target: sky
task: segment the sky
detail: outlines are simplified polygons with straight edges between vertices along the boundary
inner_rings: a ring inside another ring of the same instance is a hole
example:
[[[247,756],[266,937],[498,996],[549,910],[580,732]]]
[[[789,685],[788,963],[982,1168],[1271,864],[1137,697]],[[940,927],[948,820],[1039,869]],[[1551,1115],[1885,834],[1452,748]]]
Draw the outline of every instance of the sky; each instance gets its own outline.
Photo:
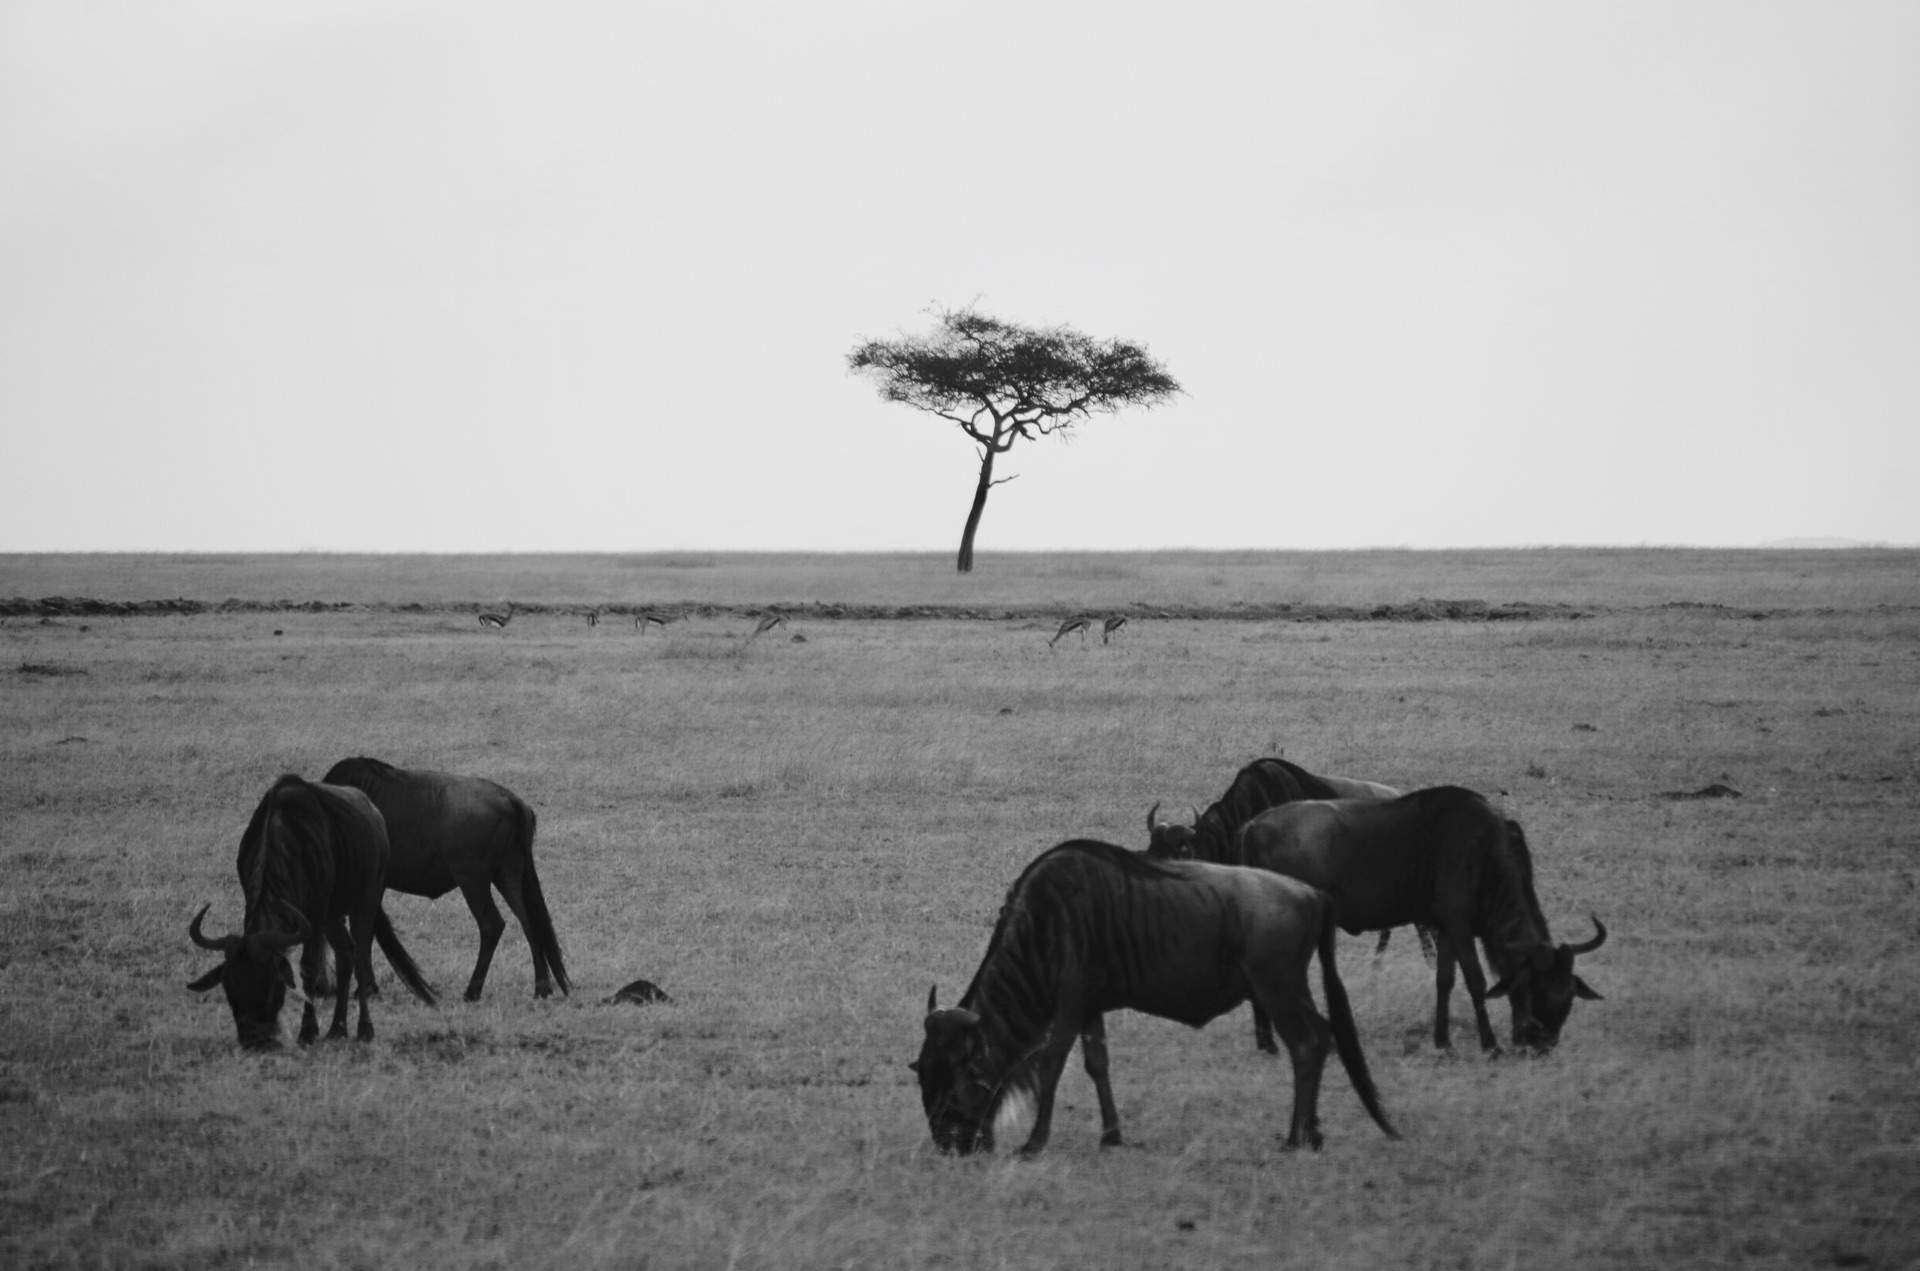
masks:
[[[1909,3],[1043,3],[502,3],[0,0],[0,550],[594,551],[707,550],[953,551],[978,472],[974,449],[953,425],[885,401],[845,363],[858,342],[926,330],[942,306],[1143,343],[1186,390],[1166,406],[1103,416],[1000,457],[979,550],[1662,544],[1745,546],[1810,535],[1920,544],[1920,5]]]

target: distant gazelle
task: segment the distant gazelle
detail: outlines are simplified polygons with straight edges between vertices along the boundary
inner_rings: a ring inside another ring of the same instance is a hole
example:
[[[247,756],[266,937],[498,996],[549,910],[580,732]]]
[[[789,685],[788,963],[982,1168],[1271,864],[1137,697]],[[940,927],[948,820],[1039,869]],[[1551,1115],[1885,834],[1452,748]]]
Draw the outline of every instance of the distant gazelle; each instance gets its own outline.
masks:
[[[658,613],[649,611],[634,615],[634,626],[644,635],[648,628],[657,626],[663,628],[672,620]]]
[[[1127,617],[1120,614],[1106,618],[1103,624],[1102,644],[1107,644],[1110,638],[1125,628],[1128,621]]]
[[[759,620],[750,638],[755,638],[773,629],[786,626],[788,622],[787,615],[777,613],[768,615]]]
[[[516,605],[510,601],[505,612],[481,612],[478,616],[478,622],[483,627],[498,629],[504,629],[514,616]]]
[[[1086,633],[1089,627],[1089,620],[1083,616],[1068,619],[1062,623],[1055,635],[1048,643],[1051,649],[1059,640],[1070,633],[1078,631],[1084,644]]]

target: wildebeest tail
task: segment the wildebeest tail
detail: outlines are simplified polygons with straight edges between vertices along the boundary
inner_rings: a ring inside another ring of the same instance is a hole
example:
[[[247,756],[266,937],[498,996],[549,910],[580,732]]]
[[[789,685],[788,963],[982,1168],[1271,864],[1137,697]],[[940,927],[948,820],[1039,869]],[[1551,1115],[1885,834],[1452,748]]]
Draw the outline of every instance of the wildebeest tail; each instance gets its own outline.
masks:
[[[1362,1050],[1349,999],[1338,973],[1335,958],[1337,927],[1330,904],[1325,906],[1319,941],[1319,954],[1322,967],[1324,996],[1339,1056],[1360,1099],[1372,1118],[1389,1138],[1399,1138],[1398,1134],[1386,1117]]]
[[[541,950],[554,981],[563,993],[570,995],[570,982],[565,969],[557,936],[537,873],[533,853],[533,842],[537,821],[534,811],[523,803],[519,803],[517,809],[519,813],[520,849],[523,861],[523,894],[527,910],[528,938]]]
[[[421,971],[400,941],[382,904],[376,914],[374,931],[377,942],[393,970],[414,994],[429,1006],[437,1002],[437,993],[425,980]],[[341,974],[347,974],[343,967]]]

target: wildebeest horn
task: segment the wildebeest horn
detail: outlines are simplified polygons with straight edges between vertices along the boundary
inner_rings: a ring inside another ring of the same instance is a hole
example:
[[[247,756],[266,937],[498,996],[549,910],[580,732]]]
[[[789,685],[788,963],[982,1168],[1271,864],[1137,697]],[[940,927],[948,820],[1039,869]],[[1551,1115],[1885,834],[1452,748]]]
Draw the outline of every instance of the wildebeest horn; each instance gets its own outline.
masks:
[[[1588,941],[1577,945],[1570,945],[1564,946],[1569,954],[1576,956],[1589,953],[1599,948],[1605,943],[1607,936],[1607,931],[1596,915],[1589,915],[1596,929],[1596,935]]]
[[[202,922],[210,907],[210,903],[203,907],[190,923],[189,934],[191,939],[196,946],[224,953],[238,947],[241,942],[241,937],[231,934],[215,939],[207,938],[202,931]]]
[[[930,986],[927,1010],[929,1014],[933,1013],[937,1008],[937,982]]]
[[[1190,805],[1191,822],[1196,829],[1201,818],[1201,810],[1198,805]]]
[[[976,1012],[958,1007],[951,1007],[931,1013],[927,1021],[927,1028],[930,1033],[941,1027],[955,1025],[965,1028],[972,1028],[979,1025],[980,1017]]]
[[[1147,817],[1147,823],[1150,834],[1157,828],[1156,818],[1157,810],[1160,805],[1159,801],[1156,801],[1149,810]]]

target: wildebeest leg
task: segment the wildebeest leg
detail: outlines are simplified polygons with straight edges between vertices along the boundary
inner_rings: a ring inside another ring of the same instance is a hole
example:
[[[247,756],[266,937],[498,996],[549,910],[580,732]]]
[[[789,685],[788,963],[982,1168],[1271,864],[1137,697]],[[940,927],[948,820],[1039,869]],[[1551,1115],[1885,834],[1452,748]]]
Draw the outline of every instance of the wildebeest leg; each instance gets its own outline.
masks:
[[[1037,1079],[1035,1091],[1035,1122],[1027,1141],[1019,1151],[1023,1157],[1034,1157],[1044,1148],[1050,1136],[1050,1126],[1057,1086],[1074,1043],[1083,1030],[1074,1017],[1078,1013],[1066,1008],[1065,1003],[1057,1014],[1049,1038],[1037,1059]]]
[[[1472,936],[1467,932],[1435,927],[1434,932],[1437,955],[1437,996],[1435,1022],[1435,1045],[1449,1049],[1448,1008],[1456,963],[1465,980],[1475,1018],[1478,1035],[1484,1052],[1497,1053],[1498,1047],[1486,1007],[1486,982]]]
[[[357,1041],[368,1042],[373,1040],[374,1032],[368,1003],[375,992],[371,960],[374,941],[375,912],[378,908],[378,896],[369,911],[357,915],[352,922],[354,979],[358,981],[357,997],[358,1001]],[[339,1014],[336,1026],[343,1032],[346,996],[343,990],[339,1001]],[[340,977],[344,984],[347,977],[343,969]]]
[[[302,949],[301,964],[301,982],[305,997],[298,1039],[300,1045],[310,1045],[318,1035],[317,1017],[314,1001],[318,983],[325,970],[327,941],[323,933],[315,933]]]
[[[552,986],[548,965],[539,941],[535,935],[536,928],[529,923],[527,907],[520,879],[520,871],[512,865],[502,870],[497,883],[526,939],[532,954],[535,981],[535,994],[538,999],[551,996]]]
[[[1469,934],[1464,940],[1455,939],[1456,956],[1459,960],[1474,1012],[1480,1043],[1484,1052],[1498,1055],[1499,1048],[1486,1005],[1487,983],[1474,941]]]
[[[497,945],[505,929],[506,923],[493,899],[489,883],[484,880],[476,883],[463,880],[459,885],[479,929],[480,944],[476,962],[465,995],[466,1001],[480,1000],[485,979]]]
[[[357,965],[347,931],[344,919],[328,923],[324,930],[327,944],[332,948],[336,963],[334,1016],[327,1035],[329,1040],[345,1038],[348,1002]]]
[[[1286,1147],[1293,1150],[1304,1144],[1318,1151],[1323,1141],[1317,1118],[1318,1096],[1327,1056],[1332,1044],[1332,1028],[1315,1008],[1304,978],[1304,965],[1298,984],[1254,983],[1254,991],[1263,1002],[1291,1058],[1294,1081],[1294,1101]]]
[[[1435,928],[1436,960],[1436,1000],[1434,1018],[1434,1041],[1437,1049],[1450,1050],[1449,1005],[1455,977],[1455,956],[1453,941],[1441,928]]]
[[[1279,1048],[1275,1041],[1271,1022],[1267,1011],[1255,1000],[1251,1002],[1256,1049],[1269,1054],[1277,1054]]]
[[[1122,1139],[1117,1108],[1111,1089],[1103,1015],[1095,1014],[1083,1028],[1080,1037],[1085,1068],[1095,1087],[1102,1118],[1101,1147],[1120,1146]]]

